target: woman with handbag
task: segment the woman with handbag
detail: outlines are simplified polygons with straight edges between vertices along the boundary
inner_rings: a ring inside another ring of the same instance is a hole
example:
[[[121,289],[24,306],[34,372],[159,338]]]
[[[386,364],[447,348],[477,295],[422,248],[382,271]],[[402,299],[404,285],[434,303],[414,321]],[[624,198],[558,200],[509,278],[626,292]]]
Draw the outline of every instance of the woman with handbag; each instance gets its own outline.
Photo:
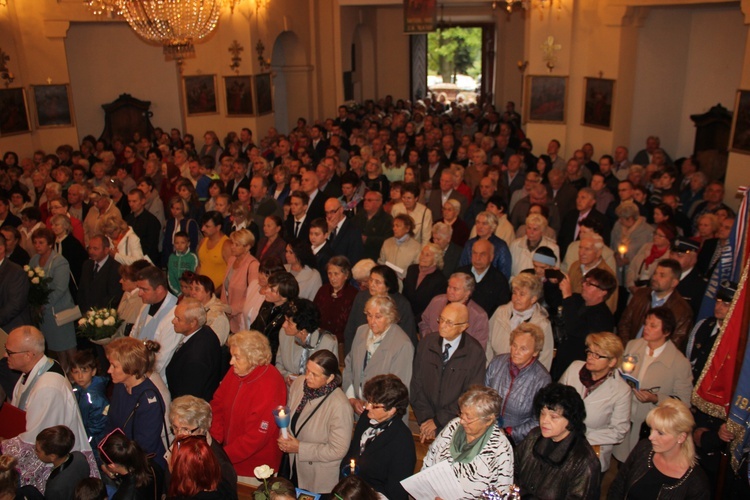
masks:
[[[31,268],[39,267],[43,269],[46,276],[52,278],[48,285],[51,291],[47,303],[42,309],[42,321],[40,328],[45,338],[51,356],[59,361],[63,369],[67,372],[71,364],[72,359],[76,352],[75,321],[80,318],[80,314],[68,314],[76,308],[69,289],[70,269],[68,261],[53,249],[56,238],[53,232],[46,228],[39,228],[32,233],[32,243],[36,253],[29,263]]]
[[[164,457],[166,449],[162,436],[162,430],[167,437],[166,422],[167,406],[158,388],[148,375],[153,369],[154,357],[149,353],[158,351],[160,347],[158,343],[151,341],[144,342],[132,337],[122,337],[114,340],[104,348],[110,365],[108,372],[114,385],[108,414],[111,426],[122,430],[127,438],[136,441],[146,454],[154,454],[153,462],[166,470],[167,464]]]
[[[337,358],[331,351],[325,349],[312,353],[308,360],[304,377],[297,378],[292,384],[289,392],[288,403],[292,415],[288,438],[279,437],[278,444],[281,451],[288,454],[282,460],[281,473],[285,473],[284,467],[288,460],[288,478],[300,488],[319,493],[329,493],[337,483],[339,476],[339,464],[347,452],[350,444],[353,422],[353,415],[346,396],[340,387],[342,379]]]

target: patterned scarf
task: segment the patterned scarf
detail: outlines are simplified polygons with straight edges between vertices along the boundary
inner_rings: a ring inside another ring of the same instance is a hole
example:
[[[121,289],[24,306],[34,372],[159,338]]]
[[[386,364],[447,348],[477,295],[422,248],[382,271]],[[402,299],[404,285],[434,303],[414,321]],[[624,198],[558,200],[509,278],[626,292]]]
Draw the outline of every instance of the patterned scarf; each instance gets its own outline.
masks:
[[[594,380],[592,373],[588,370],[584,364],[579,372],[579,379],[585,389],[584,393],[584,398],[587,396],[602,384],[609,376],[609,374],[603,377],[598,380]]]
[[[335,379],[328,384],[316,389],[310,389],[305,381],[303,385],[303,396],[295,411],[296,414],[300,414],[309,401],[325,396],[333,391],[340,386],[340,382]]]
[[[394,420],[395,416],[383,422],[378,422],[374,419],[370,419],[370,425],[363,433],[360,439],[360,455],[364,453],[365,448],[380,434],[388,428]]]

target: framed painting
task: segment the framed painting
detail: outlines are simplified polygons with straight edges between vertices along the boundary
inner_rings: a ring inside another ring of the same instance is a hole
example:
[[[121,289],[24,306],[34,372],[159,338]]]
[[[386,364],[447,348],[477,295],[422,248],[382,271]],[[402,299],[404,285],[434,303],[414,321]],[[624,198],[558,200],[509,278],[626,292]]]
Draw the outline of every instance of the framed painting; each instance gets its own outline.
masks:
[[[750,90],[738,90],[737,92],[734,112],[730,137],[730,151],[745,154],[750,154]]]
[[[72,99],[69,84],[62,84],[60,85],[32,85],[33,100],[35,109],[36,123],[39,128],[64,127],[69,127],[74,125],[72,106],[71,105]]]
[[[566,117],[567,77],[557,76],[543,76],[529,75],[526,81],[526,106],[525,113],[528,122],[555,123],[565,123]]]
[[[29,115],[25,89],[21,88],[9,88],[5,89],[0,89],[0,137],[23,133],[31,131]]]
[[[197,75],[183,77],[186,112],[188,116],[205,115],[218,113],[218,107],[216,95],[216,75]]]
[[[612,126],[612,112],[615,81],[611,79],[595,78],[585,77],[585,85],[584,106],[582,124],[587,126],[611,130]]]
[[[255,90],[257,102],[256,108],[258,116],[273,112],[273,100],[271,82],[271,73],[264,73],[262,74],[255,75]]]
[[[252,76],[228,76],[224,77],[226,100],[226,116],[252,116],[254,113],[254,107],[252,87]]]

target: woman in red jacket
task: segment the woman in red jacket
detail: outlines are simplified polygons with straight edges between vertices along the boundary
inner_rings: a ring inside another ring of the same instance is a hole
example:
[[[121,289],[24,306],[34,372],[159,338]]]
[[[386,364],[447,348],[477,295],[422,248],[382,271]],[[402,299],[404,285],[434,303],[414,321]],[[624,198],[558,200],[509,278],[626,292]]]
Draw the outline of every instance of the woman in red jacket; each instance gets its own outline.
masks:
[[[277,445],[279,431],[272,414],[273,409],[286,405],[287,392],[285,383],[279,371],[270,364],[271,351],[268,339],[258,331],[241,331],[231,336],[226,344],[230,347],[232,369],[228,372],[217,389],[211,402],[213,420],[210,431],[212,437],[222,444],[236,471],[240,482],[259,485],[253,474],[254,468],[265,464],[277,471],[282,455]]]

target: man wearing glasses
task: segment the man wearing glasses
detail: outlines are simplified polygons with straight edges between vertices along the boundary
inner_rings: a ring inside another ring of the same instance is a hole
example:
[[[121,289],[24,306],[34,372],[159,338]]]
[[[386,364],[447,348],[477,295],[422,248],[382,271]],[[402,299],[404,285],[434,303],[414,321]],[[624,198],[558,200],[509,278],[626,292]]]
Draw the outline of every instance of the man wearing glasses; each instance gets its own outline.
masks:
[[[95,477],[96,465],[71,387],[59,363],[44,355],[45,340],[43,335],[37,328],[30,326],[20,326],[9,333],[5,348],[8,365],[11,369],[23,373],[15,387],[12,396],[12,404],[26,413],[26,430],[17,436],[3,442],[3,453],[15,456],[19,461],[18,468],[22,475],[21,484],[31,484],[44,492],[44,482],[39,482],[42,476],[32,474],[41,467],[41,463],[34,453],[34,447],[37,435],[44,429],[57,425],[65,425],[75,433],[74,451],[80,451],[87,457],[92,473]]]
[[[469,387],[475,384],[483,385],[485,373],[485,359],[484,350],[480,343],[471,336],[463,334],[469,326],[469,311],[466,305],[459,303],[449,303],[444,307],[437,320],[432,332],[422,339],[418,345],[413,367],[410,391],[410,399],[417,421],[420,425],[420,441],[435,439],[437,433],[459,413],[458,399]]]

